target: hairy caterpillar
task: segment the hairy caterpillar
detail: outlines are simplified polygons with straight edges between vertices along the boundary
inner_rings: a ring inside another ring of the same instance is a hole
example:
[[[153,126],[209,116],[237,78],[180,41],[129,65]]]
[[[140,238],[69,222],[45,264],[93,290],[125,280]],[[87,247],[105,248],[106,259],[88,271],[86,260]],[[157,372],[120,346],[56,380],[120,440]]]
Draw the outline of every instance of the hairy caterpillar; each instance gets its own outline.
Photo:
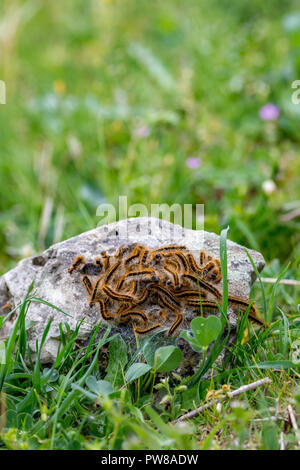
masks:
[[[82,256],[77,256],[74,261],[70,268],[69,267],[69,272],[70,274],[74,271],[78,269],[79,266],[85,262],[85,258]]]
[[[182,313],[178,313],[175,320],[171,326],[168,331],[168,335],[171,336],[173,335],[176,330],[177,329],[178,329],[180,325],[181,325],[184,320],[184,315]]]

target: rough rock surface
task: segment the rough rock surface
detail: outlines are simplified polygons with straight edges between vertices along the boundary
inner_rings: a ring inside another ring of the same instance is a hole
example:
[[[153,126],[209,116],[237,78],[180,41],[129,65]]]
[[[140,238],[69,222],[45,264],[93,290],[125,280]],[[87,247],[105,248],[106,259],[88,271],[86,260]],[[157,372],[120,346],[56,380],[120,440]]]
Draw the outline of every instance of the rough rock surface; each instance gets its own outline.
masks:
[[[34,279],[37,290],[37,296],[66,312],[68,316],[44,304],[32,302],[26,318],[37,323],[28,331],[30,348],[34,354],[36,339],[40,340],[45,327],[50,317],[54,317],[47,341],[44,346],[41,359],[45,363],[50,363],[55,359],[60,337],[59,324],[68,322],[73,332],[77,321],[84,319],[78,337],[83,341],[88,339],[93,328],[99,321],[100,315],[97,306],[89,307],[88,296],[79,274],[70,275],[68,269],[77,255],[83,255],[87,261],[92,263],[95,257],[102,251],[112,254],[122,245],[138,243],[154,248],[173,243],[184,245],[194,253],[195,258],[199,262],[199,250],[203,249],[209,254],[219,257],[219,236],[213,233],[184,229],[180,226],[155,218],[140,217],[122,220],[108,225],[102,226],[52,246],[40,255],[22,260],[15,268],[3,275],[0,279],[0,311],[8,300],[13,307],[23,301],[30,284]],[[247,299],[252,285],[256,277],[252,266],[243,247],[229,240],[227,244],[228,268],[228,285],[230,294]],[[120,333],[125,341],[132,343],[133,335],[131,326],[119,325],[112,330]],[[252,250],[248,250],[259,272],[264,268],[264,259],[261,254]],[[230,322],[234,328],[237,320],[235,314],[231,311]],[[0,337],[7,335],[9,324],[0,333]],[[218,289],[222,289],[221,283]]]

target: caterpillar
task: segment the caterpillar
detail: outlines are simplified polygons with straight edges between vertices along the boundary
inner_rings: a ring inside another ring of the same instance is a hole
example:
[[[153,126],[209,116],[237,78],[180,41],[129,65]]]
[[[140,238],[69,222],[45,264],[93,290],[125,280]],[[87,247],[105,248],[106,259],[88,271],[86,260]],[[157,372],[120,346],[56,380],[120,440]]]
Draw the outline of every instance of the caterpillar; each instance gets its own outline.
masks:
[[[207,301],[205,300],[200,303],[200,299],[196,300],[198,301],[194,300],[188,300],[187,303],[188,306],[200,307],[202,304],[202,307],[206,307],[214,309],[216,309],[218,308],[215,302],[211,301]]]
[[[106,308],[105,301],[101,299],[99,300],[100,312],[101,314],[104,319],[107,320],[114,319],[115,317],[109,314],[108,313]]]
[[[70,274],[74,272],[73,271],[77,270],[79,266],[85,262],[85,258],[81,255],[76,257],[73,263],[69,269],[69,272]]]
[[[174,253],[174,255],[176,255],[180,260],[182,264],[185,271],[188,272],[189,270],[188,263],[186,258],[184,254],[178,250],[177,249]]]
[[[86,275],[82,277],[82,281],[87,290],[87,293],[88,291],[89,295],[91,295],[93,291],[93,287],[91,282],[88,276],[86,276]]]
[[[130,262],[131,261],[136,258],[140,255],[140,252],[142,248],[140,245],[136,245],[138,246],[135,246],[131,255],[129,255],[125,261],[125,265],[129,264]]]
[[[186,256],[190,267],[191,269],[192,270],[196,272],[201,272],[201,269],[196,262],[193,255],[191,254],[187,254],[187,256]]]
[[[166,266],[165,265],[165,269],[172,275],[174,281],[174,285],[177,286],[179,286],[179,277],[176,271],[174,271],[170,269]]]
[[[142,329],[137,327],[134,328],[134,331],[138,334],[142,335],[147,334],[157,329],[162,327],[162,324],[160,323],[158,323],[154,325],[147,328]]]
[[[158,292],[167,298],[172,302],[178,307],[179,307],[179,303],[178,302],[172,295],[168,290],[163,287],[159,285],[153,285],[153,288],[157,290],[158,290]]]
[[[142,270],[138,271],[132,271],[128,272],[125,274],[125,278],[131,277],[129,278],[136,277],[137,277],[137,280],[141,280],[141,277],[148,275],[153,274],[153,270]]]
[[[184,278],[186,277],[202,287],[203,287],[208,291],[215,295],[217,299],[220,299],[222,296],[218,289],[212,286],[212,285],[205,281],[201,278],[200,277],[198,278],[195,276],[188,273],[183,273],[182,276]]]
[[[105,282],[106,284],[115,272],[120,266],[120,263],[117,261],[109,270],[105,278]]]
[[[144,248],[141,253],[140,256],[140,261],[141,259],[140,263],[143,265],[145,265],[149,254],[149,250]]]
[[[109,267],[110,263],[110,259],[106,252],[105,251],[101,252],[101,253],[103,260],[103,266],[106,271]]]
[[[178,329],[180,325],[181,325],[184,320],[184,315],[182,313],[178,313],[175,320],[171,326],[168,331],[168,336],[172,336],[176,330],[177,329]]]
[[[121,319],[125,319],[128,317],[136,317],[140,318],[146,323],[149,321],[148,317],[143,311],[139,310],[130,310],[126,311],[126,309],[120,316]]]
[[[157,252],[165,251],[176,250],[174,251],[185,249],[187,248],[185,246],[171,245],[166,245],[168,246],[164,246],[155,250]]]
[[[238,304],[243,310],[247,310],[249,306],[249,302],[239,297],[231,296],[228,297],[228,302],[233,302],[231,303]],[[249,314],[249,318],[253,319],[256,323],[263,325],[265,324],[264,321],[259,318],[257,308],[253,305],[250,306]]]
[[[102,288],[103,292],[109,297],[114,300],[121,301],[132,301],[133,299],[133,297],[129,295],[124,294],[120,294],[115,291],[108,286],[106,285],[105,284]]]
[[[184,290],[186,291],[174,292],[174,295],[177,297],[175,298],[193,297],[200,298],[199,293],[199,291],[193,290]],[[201,292],[200,290],[201,299],[203,298],[207,298],[207,293],[203,291]]]
[[[165,307],[174,312],[176,311],[176,307],[166,298],[161,295],[158,295],[158,300],[159,304],[161,307]]]

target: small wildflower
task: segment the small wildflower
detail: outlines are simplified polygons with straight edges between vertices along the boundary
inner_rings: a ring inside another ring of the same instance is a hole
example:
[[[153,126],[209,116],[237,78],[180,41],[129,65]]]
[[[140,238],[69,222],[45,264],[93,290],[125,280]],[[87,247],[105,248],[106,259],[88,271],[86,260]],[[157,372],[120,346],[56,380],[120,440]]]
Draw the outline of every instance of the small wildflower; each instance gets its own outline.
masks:
[[[65,93],[66,91],[66,85],[64,81],[62,80],[55,80],[53,84],[53,89],[56,94],[61,95]]]
[[[274,181],[272,180],[265,180],[262,184],[262,189],[266,195],[271,195],[276,189],[276,185]]]
[[[22,246],[20,250],[20,255],[23,257],[21,258],[25,258],[33,256],[34,252],[34,250],[31,244],[26,244]]]
[[[269,121],[276,120],[279,116],[279,110],[277,106],[271,103],[268,103],[260,109],[259,114],[261,119],[265,121]]]
[[[138,128],[137,128],[135,133],[137,137],[141,138],[145,138],[149,136],[150,134],[150,130],[148,126],[144,125]]]
[[[187,386],[185,385],[180,385],[174,389],[177,390],[175,391],[181,392],[186,390],[187,388]]]
[[[171,403],[171,399],[170,395],[165,395],[160,402],[160,404],[165,405]]]
[[[225,383],[222,387],[222,391],[228,393],[230,392],[230,385],[226,384]]]
[[[219,401],[219,403],[217,403],[216,408],[217,413],[220,414],[222,409],[222,405]]]
[[[201,161],[200,158],[196,157],[188,157],[186,160],[186,164],[188,168],[192,169],[196,169],[201,165]]]
[[[209,390],[206,395],[206,399],[207,401],[211,399],[212,399],[215,394],[215,390],[213,389],[214,390]]]
[[[178,381],[181,381],[181,376],[178,374],[174,372],[172,374],[174,378]]]

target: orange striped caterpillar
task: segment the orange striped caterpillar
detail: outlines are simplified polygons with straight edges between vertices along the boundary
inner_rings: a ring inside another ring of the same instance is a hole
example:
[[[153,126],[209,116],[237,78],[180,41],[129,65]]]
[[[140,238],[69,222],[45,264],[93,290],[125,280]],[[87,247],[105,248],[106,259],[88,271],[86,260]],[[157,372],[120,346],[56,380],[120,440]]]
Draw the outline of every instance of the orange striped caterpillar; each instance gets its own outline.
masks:
[[[243,311],[247,310],[249,306],[249,302],[239,297],[229,295],[228,300],[229,304],[231,302],[238,305]],[[249,311],[249,318],[253,319],[256,323],[263,325],[265,324],[263,320],[260,319],[258,315],[258,311],[255,305],[251,305]]]
[[[70,268],[69,267],[69,272],[70,274],[74,271],[78,269],[79,266],[85,262],[85,258],[82,256],[77,256],[74,261]]]
[[[120,316],[121,320],[126,319],[133,317],[137,317],[140,318],[146,323],[148,322],[148,318],[146,314],[143,311],[139,310],[125,310]]]
[[[131,255],[128,256],[124,263],[125,263],[126,266],[129,263],[134,259],[138,257],[139,257],[141,249],[142,249],[141,245],[136,245],[133,250],[131,254]]]
[[[182,276],[183,278],[187,278],[191,280],[196,284],[199,285],[204,288],[208,291],[212,293],[217,299],[220,299],[222,296],[218,289],[213,286],[206,281],[205,282],[202,278],[198,278],[195,276],[187,273],[183,273]]]
[[[109,270],[105,278],[105,282],[106,284],[115,272],[120,266],[120,263],[117,261]]]
[[[170,311],[175,312],[176,310],[176,305],[174,308],[174,305],[166,298],[161,295],[158,295],[158,300],[159,304],[161,307],[165,307],[169,309]]]
[[[110,259],[106,252],[105,251],[101,252],[101,253],[103,260],[103,264],[104,270],[107,270],[109,267],[110,263]]]
[[[88,276],[86,276],[86,275],[82,277],[82,281],[87,290],[90,295],[91,295],[93,291],[93,287],[91,282]]]
[[[154,250],[157,252],[165,251],[176,250],[174,251],[179,250],[186,249],[186,247],[184,246],[172,245],[168,245]]]
[[[166,266],[165,265],[165,269],[172,275],[174,281],[174,285],[177,286],[179,286],[179,277],[176,271],[173,270]]]
[[[222,277],[220,265],[219,266],[220,262],[217,263],[217,260],[213,261],[211,261],[206,264],[202,269],[203,275],[206,276],[209,274],[209,276],[208,277],[216,282],[218,282],[220,281]]]
[[[103,301],[101,298],[98,302],[99,302],[100,310],[100,312],[102,316],[105,320],[110,320],[115,318],[115,317],[108,313],[107,310],[104,299]]]
[[[167,336],[172,336],[174,333],[180,326],[184,320],[184,315],[181,313],[177,313],[175,321],[173,323],[169,329],[167,334],[169,335]]]
[[[102,288],[102,291],[109,297],[114,300],[121,301],[132,301],[133,299],[133,297],[129,295],[124,294],[120,294],[115,291],[108,286],[106,285],[105,284]]]
[[[134,330],[136,333],[142,335],[147,334],[157,329],[157,328],[161,328],[163,325],[160,323],[158,323],[154,325],[147,328],[142,329],[142,328],[135,327]]]
[[[195,272],[201,272],[201,269],[196,262],[193,255],[191,254],[187,254],[187,256],[186,256],[191,270],[193,270]]]
[[[143,265],[146,265],[146,262],[149,254],[149,250],[144,248],[141,253],[140,256],[140,261],[141,259],[140,263]]]
[[[199,291],[193,290],[186,290],[184,291],[178,292],[174,292],[174,295],[177,297],[175,298],[191,297],[195,297],[199,299]],[[202,298],[207,298],[207,293],[204,291],[200,291],[201,297]]]
[[[174,253],[174,255],[176,255],[180,260],[184,269],[186,272],[189,271],[188,262],[184,254],[178,250],[177,249]]]
[[[153,274],[153,270],[142,270],[138,271],[138,270],[136,271],[132,271],[128,272],[125,274],[125,278],[129,278],[127,277],[133,278],[137,278],[137,280],[142,280],[143,276],[148,276]]]
[[[216,303],[212,301],[207,301],[205,300],[200,303],[200,299],[196,300],[189,300],[187,301],[187,305],[193,307],[201,307],[201,304],[204,310],[205,308],[205,307],[216,310],[218,309],[218,307]]]

